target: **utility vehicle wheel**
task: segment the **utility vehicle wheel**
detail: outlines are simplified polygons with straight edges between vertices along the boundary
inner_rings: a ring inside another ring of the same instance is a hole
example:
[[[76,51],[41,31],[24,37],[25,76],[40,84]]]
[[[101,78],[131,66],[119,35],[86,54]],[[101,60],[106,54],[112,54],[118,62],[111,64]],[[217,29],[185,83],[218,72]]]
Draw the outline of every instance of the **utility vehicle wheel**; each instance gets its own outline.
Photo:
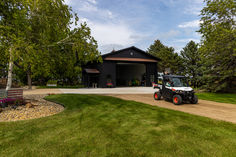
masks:
[[[182,104],[182,97],[179,95],[174,95],[173,98],[173,103],[176,105]]]
[[[198,99],[197,95],[194,95],[191,101],[192,104],[197,104],[198,103]]]
[[[159,92],[155,92],[154,95],[154,99],[156,100],[160,100],[161,98],[161,93]]]

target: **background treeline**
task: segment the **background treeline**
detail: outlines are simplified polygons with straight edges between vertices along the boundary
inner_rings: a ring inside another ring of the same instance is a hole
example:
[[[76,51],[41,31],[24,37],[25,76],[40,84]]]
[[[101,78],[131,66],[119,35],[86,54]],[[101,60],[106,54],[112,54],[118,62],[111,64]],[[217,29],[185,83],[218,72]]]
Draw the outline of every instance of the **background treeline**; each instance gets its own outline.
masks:
[[[164,72],[166,68],[170,68],[170,71],[174,74],[178,74],[185,75],[189,77],[191,81],[191,85],[195,87],[200,87],[209,91],[214,92],[236,92],[236,27],[235,23],[236,11],[236,3],[232,0],[205,0],[206,6],[201,11],[201,17],[200,28],[198,31],[201,35],[201,42],[198,44],[192,41],[191,41],[181,50],[180,54],[174,52],[174,48],[163,45],[159,40],[154,41],[154,43],[149,47],[148,52],[162,59],[158,66],[160,70]]]

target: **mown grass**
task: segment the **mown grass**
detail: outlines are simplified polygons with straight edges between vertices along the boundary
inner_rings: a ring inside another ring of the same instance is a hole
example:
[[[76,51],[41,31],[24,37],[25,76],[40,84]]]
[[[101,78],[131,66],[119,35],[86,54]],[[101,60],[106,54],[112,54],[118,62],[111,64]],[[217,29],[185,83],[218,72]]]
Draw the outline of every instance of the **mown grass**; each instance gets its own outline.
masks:
[[[58,157],[63,156],[92,156],[96,157],[105,156],[113,156],[132,157],[145,156],[149,157],[176,156],[184,157],[195,156],[235,156],[236,152],[236,125],[229,123],[176,111],[160,108],[153,106],[132,101],[127,101],[112,97],[91,95],[52,95],[46,98],[49,100],[64,104],[66,110],[56,115],[39,119],[24,121],[0,123],[0,156],[54,156]]]
[[[217,102],[226,103],[236,104],[236,92],[235,94],[231,93],[233,94],[227,93],[195,93],[197,94],[199,99],[208,100]]]

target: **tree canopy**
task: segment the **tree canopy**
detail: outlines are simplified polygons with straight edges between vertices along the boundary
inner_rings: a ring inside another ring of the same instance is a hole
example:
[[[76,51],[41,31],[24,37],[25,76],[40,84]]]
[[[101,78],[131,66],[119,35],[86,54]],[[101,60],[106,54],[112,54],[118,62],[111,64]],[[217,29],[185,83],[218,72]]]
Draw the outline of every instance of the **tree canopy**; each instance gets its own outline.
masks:
[[[159,71],[165,72],[168,69],[173,73],[179,74],[182,73],[181,59],[179,55],[178,54],[174,52],[174,48],[173,47],[169,47],[162,44],[160,40],[155,40],[153,44],[148,48],[148,53],[149,53],[161,59],[162,60],[158,62],[158,67]]]
[[[199,31],[202,35],[201,45],[200,50],[202,62],[204,66],[204,78],[206,82],[205,88],[211,91],[229,91],[236,87],[236,79],[236,32],[235,27],[236,7],[236,3],[232,0],[205,0],[207,6],[203,8],[201,12],[201,18],[200,29]]]
[[[199,50],[198,45],[194,41],[190,41],[183,49],[182,51],[181,49],[180,55],[182,58],[184,70],[184,74],[187,76],[191,77],[191,83],[194,87],[198,87],[200,84],[200,77],[202,76],[201,69],[201,62]]]
[[[41,1],[35,0],[7,0],[0,3],[1,12],[0,13],[1,48],[5,50],[9,63],[13,62],[16,66],[17,70],[16,72],[28,74],[28,85],[31,86],[32,79],[44,78],[45,79],[61,79],[61,77],[70,79],[77,78],[81,70],[81,65],[89,61],[101,61],[100,54],[97,49],[97,42],[91,35],[90,29],[85,23],[78,25],[79,19],[76,14],[73,14],[71,8],[65,4],[63,0],[45,0]],[[71,28],[72,21],[74,21],[75,28]]]

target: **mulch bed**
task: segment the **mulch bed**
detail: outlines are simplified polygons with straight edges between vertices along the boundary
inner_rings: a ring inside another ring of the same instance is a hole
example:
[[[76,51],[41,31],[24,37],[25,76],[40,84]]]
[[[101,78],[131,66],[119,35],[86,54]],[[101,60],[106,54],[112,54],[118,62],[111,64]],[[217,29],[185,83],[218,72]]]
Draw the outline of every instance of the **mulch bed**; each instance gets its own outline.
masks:
[[[46,95],[27,95],[23,98],[26,99],[29,104],[13,107],[15,106],[9,106],[5,108],[2,108],[2,112],[0,112],[0,122],[9,121],[15,121],[22,120],[33,119],[37,118],[44,117],[56,114],[63,111],[64,109],[64,107],[58,104],[51,102],[47,101],[43,99]]]

